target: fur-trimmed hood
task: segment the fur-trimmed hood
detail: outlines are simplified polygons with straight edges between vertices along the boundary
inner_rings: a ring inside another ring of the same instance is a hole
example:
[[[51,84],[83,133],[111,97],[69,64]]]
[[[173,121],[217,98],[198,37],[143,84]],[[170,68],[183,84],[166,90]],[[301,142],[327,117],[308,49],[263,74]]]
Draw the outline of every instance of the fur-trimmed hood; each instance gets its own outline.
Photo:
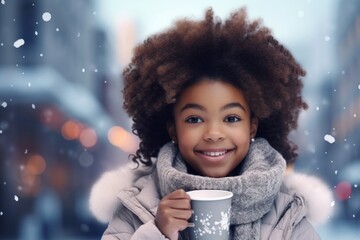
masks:
[[[90,209],[93,214],[100,222],[107,223],[109,222],[114,213],[121,203],[117,197],[117,195],[121,190],[126,189],[132,186],[136,180],[152,171],[152,168],[146,167],[139,167],[135,172],[133,169],[133,165],[128,164],[112,171],[105,172],[93,186],[90,194],[89,205]],[[305,203],[308,209],[307,214],[307,219],[314,225],[324,224],[331,215],[333,211],[331,204],[333,200],[333,196],[330,190],[323,181],[318,178],[304,174],[292,172],[284,177],[283,183],[291,195],[296,193],[305,199]]]

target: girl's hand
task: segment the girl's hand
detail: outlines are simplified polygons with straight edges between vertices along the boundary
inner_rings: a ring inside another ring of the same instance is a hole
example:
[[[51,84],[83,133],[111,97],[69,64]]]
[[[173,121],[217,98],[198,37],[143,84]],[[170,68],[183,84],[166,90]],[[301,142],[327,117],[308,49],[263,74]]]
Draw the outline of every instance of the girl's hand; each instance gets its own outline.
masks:
[[[183,189],[179,189],[169,194],[162,199],[159,204],[156,215],[155,220],[155,224],[164,235],[171,240],[177,240],[179,235],[179,231],[181,231],[187,228],[188,222],[187,220],[191,217],[192,213],[190,202],[190,197]]]

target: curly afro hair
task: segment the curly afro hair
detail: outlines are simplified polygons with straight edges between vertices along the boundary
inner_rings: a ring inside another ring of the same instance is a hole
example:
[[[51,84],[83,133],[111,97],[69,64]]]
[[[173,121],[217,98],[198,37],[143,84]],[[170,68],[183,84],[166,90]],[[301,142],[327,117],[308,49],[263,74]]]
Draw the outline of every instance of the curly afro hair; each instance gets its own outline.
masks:
[[[273,37],[270,30],[262,25],[262,20],[249,21],[245,7],[233,13],[226,21],[222,22],[219,18],[215,17],[212,9],[207,10],[204,19],[199,21],[184,19],[177,21],[173,27],[159,34],[151,36],[136,48],[131,62],[124,70],[124,108],[133,121],[133,131],[140,139],[139,149],[132,157],[133,161],[147,165],[152,165],[151,157],[156,157],[161,147],[171,140],[167,131],[167,125],[172,119],[172,109],[177,97],[182,90],[204,77],[220,78],[243,90],[252,112],[252,116],[260,119],[256,137],[264,137],[278,151],[282,154],[288,163],[293,163],[297,156],[297,146],[288,139],[289,132],[297,127],[297,122],[300,110],[307,108],[307,104],[302,100],[301,91],[303,86],[302,81],[305,72],[292,56],[290,52]]]

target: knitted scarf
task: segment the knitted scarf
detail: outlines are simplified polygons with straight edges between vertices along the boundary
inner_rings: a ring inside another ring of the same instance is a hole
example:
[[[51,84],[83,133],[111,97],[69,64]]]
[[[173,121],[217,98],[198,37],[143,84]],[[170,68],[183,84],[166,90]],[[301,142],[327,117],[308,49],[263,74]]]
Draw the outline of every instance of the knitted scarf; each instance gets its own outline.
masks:
[[[163,197],[176,190],[181,188],[186,191],[202,189],[219,189],[233,192],[231,218],[230,217],[232,239],[241,240],[249,239],[253,240],[260,239],[260,230],[261,218],[269,211],[280,188],[286,163],[281,154],[271,147],[269,143],[264,139],[258,138],[251,145],[242,167],[239,171],[238,176],[219,178],[206,177],[188,174],[186,164],[180,155],[176,146],[171,143],[164,145],[160,150],[156,165],[155,177],[158,182],[159,190],[162,197]]]

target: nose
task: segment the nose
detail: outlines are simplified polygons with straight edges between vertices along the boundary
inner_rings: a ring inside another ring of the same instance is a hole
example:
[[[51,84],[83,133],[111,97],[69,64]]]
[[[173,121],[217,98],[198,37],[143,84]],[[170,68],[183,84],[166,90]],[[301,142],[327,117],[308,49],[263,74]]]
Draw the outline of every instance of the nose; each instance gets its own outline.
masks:
[[[210,125],[209,123],[203,135],[203,139],[206,141],[213,142],[220,141],[226,138],[221,128],[222,127],[218,125],[220,124],[212,123]]]

